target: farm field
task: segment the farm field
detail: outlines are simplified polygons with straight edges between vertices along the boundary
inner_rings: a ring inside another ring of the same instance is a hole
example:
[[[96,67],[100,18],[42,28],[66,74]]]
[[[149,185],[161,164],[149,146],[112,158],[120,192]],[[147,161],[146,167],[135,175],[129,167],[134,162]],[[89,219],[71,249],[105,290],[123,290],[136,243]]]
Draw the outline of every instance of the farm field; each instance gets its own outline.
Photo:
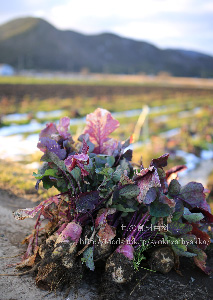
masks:
[[[99,107],[109,110],[120,123],[120,126],[112,136],[121,140],[125,140],[134,133],[137,121],[144,107],[148,106],[149,111],[140,132],[139,139],[134,141],[132,146],[134,150],[133,161],[137,164],[142,157],[143,162],[146,167],[153,157],[157,157],[166,152],[170,153],[169,167],[179,164],[187,164],[190,170],[203,159],[211,159],[213,147],[213,134],[212,130],[213,122],[213,85],[211,80],[184,79],[164,78],[154,80],[149,78],[126,76],[96,77],[89,80],[45,79],[17,77],[7,78],[0,78],[0,143],[2,144],[0,152],[3,160],[7,159],[20,170],[20,164],[25,171],[18,175],[19,181],[14,184],[14,176],[10,173],[11,166],[2,161],[0,165],[2,176],[1,184],[19,192],[24,190],[29,194],[33,193],[34,180],[31,174],[33,169],[37,168],[41,155],[35,152],[38,139],[38,134],[47,122],[56,122],[65,115],[71,118],[71,125],[70,129],[73,136],[81,132],[85,125],[85,116]],[[188,159],[188,153],[195,156]],[[20,182],[22,176],[24,184]],[[205,172],[211,172],[211,168]],[[17,151],[13,151],[15,146]]]

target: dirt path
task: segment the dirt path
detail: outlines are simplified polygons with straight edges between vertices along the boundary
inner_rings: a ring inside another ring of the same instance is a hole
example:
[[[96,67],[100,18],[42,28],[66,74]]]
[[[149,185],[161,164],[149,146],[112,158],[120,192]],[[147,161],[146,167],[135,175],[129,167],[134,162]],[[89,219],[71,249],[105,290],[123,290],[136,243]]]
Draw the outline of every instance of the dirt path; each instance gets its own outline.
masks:
[[[55,300],[75,300],[97,300],[120,299],[153,300],[157,299],[162,300],[213,300],[213,288],[212,281],[213,275],[209,276],[203,274],[189,259],[182,261],[181,265],[182,277],[173,270],[168,274],[164,275],[147,271],[143,269],[137,273],[134,281],[128,285],[117,287],[113,292],[112,299],[105,296],[98,295],[98,291],[100,287],[100,283],[101,273],[89,272],[81,285],[76,298],[72,290],[66,298],[64,293],[60,292],[48,294],[48,292],[40,290],[36,287],[34,279],[29,274],[21,277],[14,277],[0,276],[0,300],[27,300],[31,299],[44,300],[48,299]],[[7,265],[17,263],[21,257],[10,258],[12,259],[1,258],[5,257],[18,255],[25,250],[25,246],[20,244],[22,239],[31,232],[34,220],[15,221],[11,213],[18,208],[32,207],[36,204],[8,193],[7,191],[0,190],[0,224],[1,228],[0,237],[0,273],[11,273],[15,272],[15,268]],[[213,251],[210,251],[209,265],[213,266]],[[108,287],[108,293],[112,292],[111,287]],[[133,290],[136,284],[138,285],[133,292]],[[146,279],[142,279],[146,273]]]

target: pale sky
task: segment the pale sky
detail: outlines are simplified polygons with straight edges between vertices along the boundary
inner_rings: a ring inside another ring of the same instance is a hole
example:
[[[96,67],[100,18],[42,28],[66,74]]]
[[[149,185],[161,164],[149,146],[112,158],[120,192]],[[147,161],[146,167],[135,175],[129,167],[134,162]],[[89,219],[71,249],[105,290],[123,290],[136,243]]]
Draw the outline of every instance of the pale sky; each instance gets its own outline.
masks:
[[[199,51],[213,55],[213,0],[120,0],[108,0],[106,1],[96,0],[9,0],[5,1],[1,0],[0,19],[0,24],[15,18],[26,16],[38,16],[47,20],[59,29],[69,29],[88,34],[95,34],[103,32],[111,32],[122,36],[150,42],[161,48],[181,48]]]

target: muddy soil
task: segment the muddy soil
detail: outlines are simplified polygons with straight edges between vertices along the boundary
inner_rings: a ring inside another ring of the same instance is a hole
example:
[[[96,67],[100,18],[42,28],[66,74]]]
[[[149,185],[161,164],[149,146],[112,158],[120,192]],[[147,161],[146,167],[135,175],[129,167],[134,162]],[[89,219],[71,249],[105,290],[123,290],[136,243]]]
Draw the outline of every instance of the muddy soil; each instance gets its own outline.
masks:
[[[164,300],[170,299],[179,300],[213,300],[213,274],[209,276],[202,273],[193,263],[190,259],[181,259],[181,265],[180,269],[183,276],[181,276],[173,270],[168,274],[164,275],[152,272],[142,269],[136,274],[131,282],[123,285],[106,283],[103,277],[103,266],[97,267],[96,272],[88,271],[85,274],[77,294],[74,289],[49,293],[36,287],[34,278],[30,275],[25,275],[21,277],[15,276],[11,277],[5,276],[0,276],[0,300],[57,299],[77,300],[90,299],[98,300],[121,299],[134,299],[153,300],[157,299]],[[12,265],[20,261],[20,257],[6,258],[18,255],[24,252],[26,246],[20,244],[21,240],[31,232],[34,220],[15,221],[11,213],[18,208],[32,207],[36,204],[25,199],[16,197],[15,195],[11,194],[4,190],[0,190],[0,263],[0,273],[12,273],[16,272]],[[213,249],[208,251],[208,265],[213,267]]]
[[[154,92],[158,94],[158,100],[160,95],[164,95],[168,97],[169,94],[172,95],[179,93],[183,93],[186,97],[188,95],[191,97],[195,96],[199,93],[200,96],[213,96],[213,90],[206,88],[185,88],[157,86],[119,85],[105,86],[107,85],[89,85],[49,84],[1,84],[1,91],[0,95],[3,97],[14,97],[18,101],[22,100],[25,95],[30,95],[32,99],[36,97],[40,99],[51,98],[54,94],[54,97],[66,98],[67,97],[71,98],[77,96],[81,96],[94,97],[94,95],[98,97],[101,96],[108,96],[110,97],[116,95],[129,95],[148,94]]]

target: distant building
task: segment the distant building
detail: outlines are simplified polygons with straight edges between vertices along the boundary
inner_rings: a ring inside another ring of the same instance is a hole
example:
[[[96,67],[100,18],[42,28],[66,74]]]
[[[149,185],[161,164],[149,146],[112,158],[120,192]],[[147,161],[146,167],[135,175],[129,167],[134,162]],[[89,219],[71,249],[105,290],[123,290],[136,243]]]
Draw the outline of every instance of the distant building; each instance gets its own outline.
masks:
[[[14,75],[15,71],[13,67],[7,64],[0,64],[0,76],[10,76]]]

